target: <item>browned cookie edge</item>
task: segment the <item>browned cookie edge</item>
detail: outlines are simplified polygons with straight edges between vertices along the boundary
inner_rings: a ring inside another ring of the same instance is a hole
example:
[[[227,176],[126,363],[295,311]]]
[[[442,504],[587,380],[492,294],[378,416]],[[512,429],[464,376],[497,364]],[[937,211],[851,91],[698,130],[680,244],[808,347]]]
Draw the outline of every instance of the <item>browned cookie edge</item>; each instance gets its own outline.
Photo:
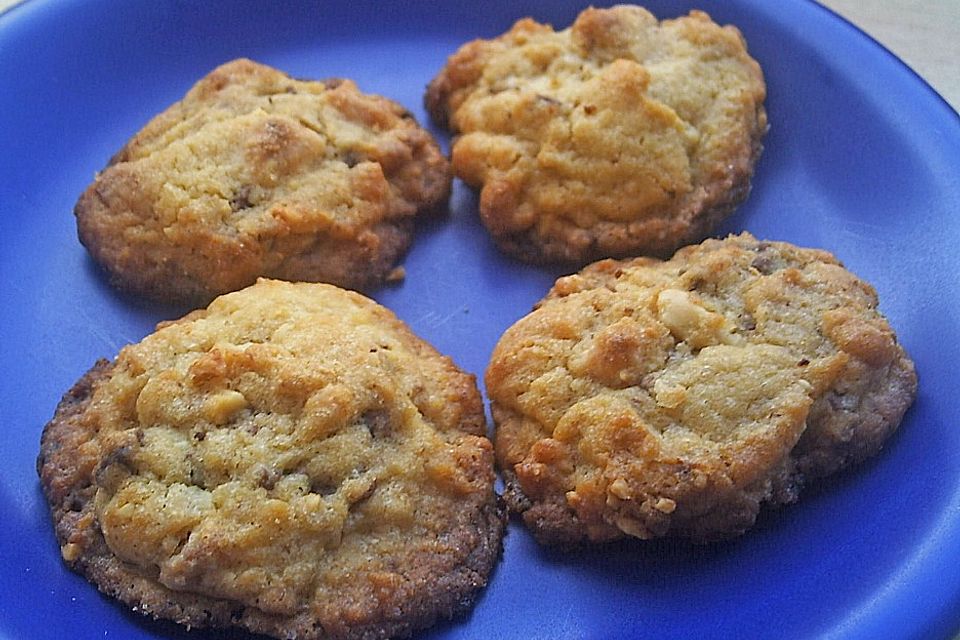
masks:
[[[410,599],[398,615],[381,623],[350,627],[343,633],[329,633],[310,614],[302,613],[290,618],[270,615],[239,603],[168,589],[115,557],[104,540],[93,511],[95,466],[77,454],[80,446],[94,435],[96,425],[83,425],[82,415],[89,405],[96,387],[111,375],[114,364],[102,358],[62,397],[53,417],[43,430],[37,468],[43,490],[50,509],[61,554],[68,567],[87,578],[103,593],[119,600],[141,614],[157,619],[171,620],[187,627],[234,627],[278,637],[346,640],[403,636],[432,625],[441,619],[451,619],[468,611],[480,596],[501,553],[506,523],[506,506],[497,494],[481,510],[475,521],[459,523],[450,535],[474,546],[455,571],[436,577],[435,581],[421,580],[415,597]],[[474,431],[473,416],[464,416],[467,430]]]

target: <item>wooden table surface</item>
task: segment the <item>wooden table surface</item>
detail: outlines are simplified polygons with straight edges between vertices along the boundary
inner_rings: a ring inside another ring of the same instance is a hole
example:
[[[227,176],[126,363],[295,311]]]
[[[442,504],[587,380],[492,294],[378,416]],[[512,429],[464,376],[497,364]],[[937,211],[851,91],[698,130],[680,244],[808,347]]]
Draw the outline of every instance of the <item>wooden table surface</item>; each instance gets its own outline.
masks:
[[[847,19],[867,33],[904,61],[931,85],[956,111],[960,111],[960,0],[821,0],[821,3]]]
[[[821,0],[821,3],[855,24],[902,59],[941,94],[956,111],[960,111],[960,0]],[[21,0],[0,0],[0,11],[10,7]],[[632,0],[642,5],[644,0]]]

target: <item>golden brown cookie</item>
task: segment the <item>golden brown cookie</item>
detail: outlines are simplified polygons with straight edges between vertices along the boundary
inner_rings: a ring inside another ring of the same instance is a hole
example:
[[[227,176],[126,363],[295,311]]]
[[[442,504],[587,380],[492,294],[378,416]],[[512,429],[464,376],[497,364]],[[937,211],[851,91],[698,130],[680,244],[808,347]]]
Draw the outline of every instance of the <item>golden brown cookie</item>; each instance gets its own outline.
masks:
[[[125,347],[114,362],[100,361],[63,399],[43,435],[38,467],[65,561],[107,593],[145,614],[191,626],[239,627],[281,638],[384,638],[422,628],[466,610],[483,587],[500,551],[505,517],[494,490],[493,448],[485,436],[485,418],[475,380],[416,336],[389,311],[362,296],[327,285],[260,280],[255,286],[216,299],[209,307],[162,326],[138,344]]]
[[[217,295],[251,285],[259,275],[295,281],[327,282],[350,288],[365,289],[382,283],[409,245],[415,215],[445,205],[450,192],[450,168],[435,141],[401,105],[382,97],[362,94],[351,80],[319,82],[295,80],[271,68],[242,58],[223,65],[199,81],[182,99],[149,122],[111,161],[79,199],[75,209],[80,240],[117,286],[152,298],[204,303]]]
[[[543,543],[568,544],[633,536],[643,538],[673,535],[706,541],[739,535],[752,526],[762,505],[793,502],[805,481],[826,476],[875,454],[898,425],[916,393],[915,368],[877,307],[877,293],[826,252],[758,240],[746,234],[684,248],[668,261],[640,258],[628,261],[603,260],[559,281],[535,310],[508,330],[495,349],[485,378],[496,427],[496,454],[506,481],[505,499]]]
[[[768,122],[764,108],[765,85],[759,64],[748,55],[742,35],[734,26],[718,26],[703,12],[660,22],[642,7],[626,6],[584,10],[569,29],[558,31],[529,19],[519,20],[508,33],[492,40],[476,40],[461,47],[429,86],[425,101],[433,118],[457,134],[452,151],[454,173],[480,191],[481,218],[502,250],[527,261],[577,261],[642,254],[666,256],[684,244],[701,240],[746,197]]]

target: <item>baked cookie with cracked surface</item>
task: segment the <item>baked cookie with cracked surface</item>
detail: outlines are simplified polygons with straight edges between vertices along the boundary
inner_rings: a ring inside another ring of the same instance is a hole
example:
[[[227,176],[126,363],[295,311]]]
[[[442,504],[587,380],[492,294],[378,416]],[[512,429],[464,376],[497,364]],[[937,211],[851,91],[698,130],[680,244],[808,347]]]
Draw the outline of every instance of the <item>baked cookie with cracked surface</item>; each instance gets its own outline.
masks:
[[[764,78],[757,62],[748,55],[744,40],[735,26],[719,26],[701,11],[661,23],[645,9],[634,6],[584,10],[569,29],[558,31],[529,19],[519,20],[508,33],[491,40],[475,40],[459,49],[430,84],[424,101],[433,118],[457,135],[451,152],[455,175],[480,190],[479,214],[499,246],[508,253],[530,262],[587,260],[643,254],[667,256],[680,246],[701,240],[747,196],[767,125]]]
[[[38,468],[65,562],[104,591],[147,615],[195,627],[236,627],[287,639],[383,638],[406,634],[468,609],[484,585],[501,549],[505,515],[494,489],[494,449],[485,435],[485,417],[475,380],[416,336],[388,310],[357,294],[326,285],[261,280],[255,286],[217,298],[209,307],[162,326],[141,342],[124,348],[114,362],[100,361],[63,399],[43,434]]]
[[[759,240],[745,234],[683,248],[667,261],[639,258],[627,261],[603,260],[559,281],[533,311],[508,330],[495,348],[485,379],[496,427],[495,452],[506,482],[505,497],[511,510],[519,513],[542,543],[566,544],[633,537],[681,536],[705,542],[739,535],[752,526],[762,506],[792,503],[807,480],[825,477],[877,453],[914,399],[917,381],[913,365],[877,306],[876,292],[826,252]]]
[[[223,65],[199,81],[184,98],[154,118],[121,149],[81,196],[75,208],[79,238],[117,287],[153,298],[204,304],[217,295],[249,286],[260,276],[296,281],[326,282],[361,290],[382,283],[409,246],[415,216],[446,204],[451,180],[449,163],[433,139],[402,106],[383,97],[361,93],[351,80],[300,81],[269,67],[242,58]]]

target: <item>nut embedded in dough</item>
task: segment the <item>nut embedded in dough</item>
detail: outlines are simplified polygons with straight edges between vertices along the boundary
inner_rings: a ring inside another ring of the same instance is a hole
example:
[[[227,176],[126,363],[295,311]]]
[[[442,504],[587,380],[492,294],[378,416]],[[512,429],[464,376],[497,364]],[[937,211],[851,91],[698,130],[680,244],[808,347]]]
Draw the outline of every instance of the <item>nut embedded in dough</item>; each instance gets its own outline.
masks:
[[[351,80],[321,82],[297,80],[269,67],[242,58],[220,66],[198,82],[182,99],[154,118],[121,149],[80,198],[75,208],[79,239],[119,288],[166,301],[205,303],[217,295],[249,286],[260,276],[296,281],[326,282],[357,290],[382,284],[410,244],[414,217],[446,205],[451,179],[449,163],[434,140],[401,105],[382,97],[361,93]]]
[[[564,545],[621,538],[675,536],[707,541],[740,535],[752,526],[762,506],[792,503],[807,480],[825,477],[877,453],[914,399],[917,381],[914,366],[878,309],[876,292],[825,252],[758,240],[747,234],[686,247],[664,262],[643,258],[624,261],[603,260],[559,281],[533,312],[509,328],[496,346],[485,377],[496,427],[495,452],[506,483],[505,499],[543,543]]]
[[[494,488],[494,457],[475,380],[417,337],[389,311],[358,294],[327,285],[262,280],[252,287],[217,298],[209,307],[162,326],[138,344],[126,346],[114,362],[100,361],[63,399],[42,437],[38,468],[65,562],[104,591],[143,613],[190,626],[237,627],[282,638],[339,640],[404,635],[467,610],[479,593],[500,553],[505,517]]]
[[[718,26],[703,11],[660,22],[642,7],[623,5],[611,9],[585,9],[569,29],[558,31],[529,19],[519,20],[510,31],[493,40],[476,40],[460,47],[430,84],[424,101],[434,120],[456,134],[452,150],[453,173],[480,191],[480,217],[499,246],[508,253],[531,262],[556,261],[583,262],[593,259],[644,254],[666,256],[682,245],[701,240],[747,196],[767,125],[764,79],[759,65],[747,52],[743,38],[735,26]]]

